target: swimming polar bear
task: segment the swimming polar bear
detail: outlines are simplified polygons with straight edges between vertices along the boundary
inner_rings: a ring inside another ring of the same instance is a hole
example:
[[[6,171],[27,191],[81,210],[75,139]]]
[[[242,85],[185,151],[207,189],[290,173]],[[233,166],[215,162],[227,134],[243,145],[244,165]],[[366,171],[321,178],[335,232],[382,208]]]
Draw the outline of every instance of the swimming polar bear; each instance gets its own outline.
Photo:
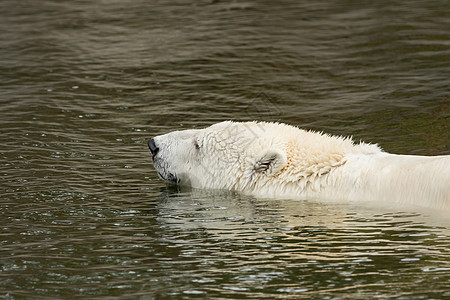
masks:
[[[291,198],[342,201],[385,201],[407,203],[450,211],[450,156],[418,156],[390,154],[381,150],[377,145],[364,143],[355,144],[351,139],[303,130],[286,124],[259,122],[239,122],[225,121],[203,129],[177,131],[155,137],[148,142],[152,155],[154,166],[161,178],[167,181],[203,189],[222,189],[239,191],[259,197]]]

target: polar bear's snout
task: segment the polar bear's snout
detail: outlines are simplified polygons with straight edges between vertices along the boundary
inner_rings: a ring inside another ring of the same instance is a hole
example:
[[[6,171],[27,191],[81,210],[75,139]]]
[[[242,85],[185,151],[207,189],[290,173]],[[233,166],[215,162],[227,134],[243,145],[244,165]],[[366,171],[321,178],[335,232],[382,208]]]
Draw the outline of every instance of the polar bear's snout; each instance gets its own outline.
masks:
[[[165,146],[158,141],[154,140],[161,137],[156,137],[148,140],[148,146],[152,154],[153,164],[160,178],[164,180],[169,182],[180,183],[179,178],[175,174],[175,170],[171,170],[173,169],[170,159],[167,158],[167,151],[164,151]],[[162,145],[163,151],[159,151]],[[158,152],[160,154],[157,156]]]
[[[159,148],[157,147],[153,138],[148,141],[148,145],[153,157],[155,157],[158,152],[159,152]]]

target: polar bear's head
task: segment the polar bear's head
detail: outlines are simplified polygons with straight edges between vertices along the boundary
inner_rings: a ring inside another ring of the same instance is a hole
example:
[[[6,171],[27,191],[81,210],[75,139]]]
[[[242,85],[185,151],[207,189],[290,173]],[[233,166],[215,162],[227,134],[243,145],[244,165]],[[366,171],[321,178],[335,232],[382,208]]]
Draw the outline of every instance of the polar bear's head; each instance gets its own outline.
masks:
[[[287,165],[287,157],[283,145],[287,141],[281,138],[282,134],[269,129],[269,123],[258,123],[254,122],[238,123],[228,121],[213,125],[204,129],[177,131],[155,137],[148,142],[153,155],[153,164],[159,175],[164,180],[200,188],[231,189],[241,189],[257,178],[272,177]]]
[[[351,139],[333,136],[304,130],[284,124],[259,122],[248,122],[242,123],[227,121],[216,124],[204,129],[178,131],[155,137],[149,141],[149,146],[152,153],[154,166],[161,178],[167,181],[188,185],[198,188],[225,189],[264,194],[264,195],[286,193],[290,190],[308,188],[313,189],[320,188],[321,182],[326,179],[329,173],[345,163],[346,154],[355,151],[380,151],[376,146],[364,144],[354,146]]]

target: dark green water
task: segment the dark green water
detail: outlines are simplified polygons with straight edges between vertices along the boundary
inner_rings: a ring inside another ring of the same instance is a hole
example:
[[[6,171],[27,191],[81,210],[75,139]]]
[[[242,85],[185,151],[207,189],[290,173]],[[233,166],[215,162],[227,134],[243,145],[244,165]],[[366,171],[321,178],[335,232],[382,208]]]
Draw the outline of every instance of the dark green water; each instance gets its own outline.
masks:
[[[423,299],[442,299],[450,297],[450,222],[447,214],[413,209],[316,203],[311,201],[257,199],[234,193],[184,190],[164,185],[154,173],[146,143],[148,138],[177,129],[200,127],[228,119],[277,121],[379,143],[385,149],[394,153],[436,155],[450,154],[450,7],[448,1],[152,1],[136,0],[86,1],[22,1],[4,0],[0,2],[0,298],[98,298],[111,299],[208,298]]]

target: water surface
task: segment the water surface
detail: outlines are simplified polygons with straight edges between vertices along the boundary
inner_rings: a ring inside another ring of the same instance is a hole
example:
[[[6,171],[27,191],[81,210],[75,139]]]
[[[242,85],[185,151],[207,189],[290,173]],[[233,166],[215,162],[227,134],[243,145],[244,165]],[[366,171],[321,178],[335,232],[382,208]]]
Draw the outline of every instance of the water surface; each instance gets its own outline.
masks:
[[[1,185],[0,220],[0,297],[7,299],[32,298],[212,298],[396,298],[409,299],[450,297],[450,225],[446,214],[414,208],[388,207],[255,198],[229,192],[195,191],[166,186],[154,173],[146,143],[147,138],[177,129],[200,128],[225,119],[277,121],[379,143],[382,148],[394,153],[432,155],[450,154],[449,97],[450,76],[449,47],[450,10],[447,1],[250,1],[148,1],[140,0],[94,1],[20,1],[4,0],[0,2],[0,162]]]

